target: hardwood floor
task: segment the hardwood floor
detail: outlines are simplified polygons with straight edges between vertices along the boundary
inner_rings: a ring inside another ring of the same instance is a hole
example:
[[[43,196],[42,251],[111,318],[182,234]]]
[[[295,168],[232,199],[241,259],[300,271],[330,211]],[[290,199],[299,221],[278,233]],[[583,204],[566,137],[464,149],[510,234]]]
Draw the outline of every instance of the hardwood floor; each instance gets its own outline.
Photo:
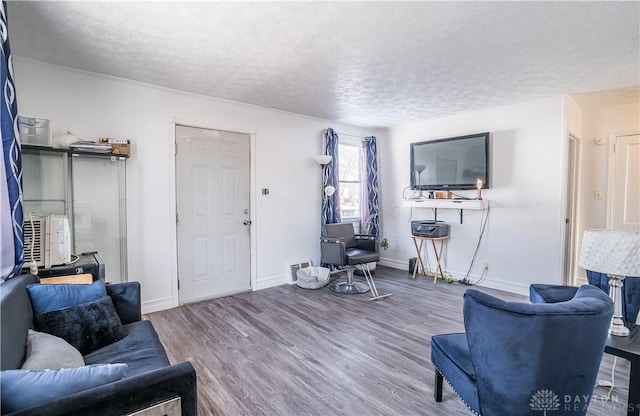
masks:
[[[331,292],[328,287],[317,290],[307,290],[288,285],[207,301],[146,315],[156,328],[172,362],[191,361],[197,371],[199,415],[350,415],[471,415],[447,384],[443,392],[443,402],[437,404],[433,398],[434,369],[430,361],[430,337],[435,334],[464,331],[462,316],[462,296],[468,286],[439,283],[434,287],[430,278],[418,278],[413,282],[407,272],[378,266],[375,277],[379,292],[394,294],[384,300],[371,302],[368,295],[341,295]],[[627,361],[618,358],[615,375],[614,403],[591,402],[588,416],[625,415],[629,366]],[[612,357],[605,354],[599,378],[611,380]],[[526,301],[524,297],[494,290],[479,288],[507,300]],[[607,389],[598,387],[596,394],[606,394]]]

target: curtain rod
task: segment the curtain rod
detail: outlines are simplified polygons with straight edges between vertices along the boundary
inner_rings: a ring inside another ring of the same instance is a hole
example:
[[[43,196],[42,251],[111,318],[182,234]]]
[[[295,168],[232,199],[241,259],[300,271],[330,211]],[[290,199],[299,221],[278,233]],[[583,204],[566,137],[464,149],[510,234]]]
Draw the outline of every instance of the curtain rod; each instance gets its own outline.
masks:
[[[349,134],[337,132],[338,136],[347,136],[357,138],[364,140],[365,138],[364,136],[360,136]]]
[[[336,134],[344,136],[347,136],[357,138],[364,140],[366,140],[366,137],[364,136],[360,136],[349,134],[339,132],[334,130]],[[326,132],[327,130],[328,129],[323,130]],[[371,136],[366,136],[369,137]]]

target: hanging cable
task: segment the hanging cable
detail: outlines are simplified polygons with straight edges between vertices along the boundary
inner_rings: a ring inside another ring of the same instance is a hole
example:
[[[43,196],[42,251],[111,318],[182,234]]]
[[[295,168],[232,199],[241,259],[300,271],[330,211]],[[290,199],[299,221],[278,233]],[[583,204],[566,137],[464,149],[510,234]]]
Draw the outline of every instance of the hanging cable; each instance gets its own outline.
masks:
[[[594,387],[610,387],[606,395],[601,397],[593,396],[598,400],[606,402],[611,400],[611,395],[615,385],[615,370],[617,362],[617,356],[614,356],[614,359],[611,372],[611,381],[605,380],[598,380]]]
[[[475,282],[470,282],[469,277],[472,270],[474,266],[481,243],[485,232],[489,217],[490,211],[490,205],[488,205],[486,209],[487,210],[483,210],[481,221],[480,231],[479,236],[469,268],[465,276],[460,282],[467,285],[476,285],[483,279],[487,272],[487,268],[484,269],[479,279]]]
[[[34,257],[35,241],[35,228],[33,218],[33,212],[30,212],[29,215],[31,230],[30,259],[31,257],[30,264],[30,274],[37,275],[38,273],[38,267]]]

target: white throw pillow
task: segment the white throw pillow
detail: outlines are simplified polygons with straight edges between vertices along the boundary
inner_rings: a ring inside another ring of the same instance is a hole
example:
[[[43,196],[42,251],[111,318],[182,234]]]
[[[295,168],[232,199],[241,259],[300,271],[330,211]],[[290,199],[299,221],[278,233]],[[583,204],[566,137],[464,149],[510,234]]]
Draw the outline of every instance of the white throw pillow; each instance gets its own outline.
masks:
[[[27,338],[26,349],[26,358],[22,368],[24,370],[38,370],[81,367],[85,365],[84,359],[78,350],[61,338],[46,333],[33,331],[29,329]]]

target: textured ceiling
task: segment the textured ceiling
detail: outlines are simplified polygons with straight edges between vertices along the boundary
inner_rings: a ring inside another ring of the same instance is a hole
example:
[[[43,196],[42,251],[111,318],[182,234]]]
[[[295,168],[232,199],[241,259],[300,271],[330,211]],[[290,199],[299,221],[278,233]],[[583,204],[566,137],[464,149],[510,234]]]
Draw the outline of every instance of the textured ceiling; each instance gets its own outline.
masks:
[[[610,102],[637,100],[640,81],[640,1],[624,2],[184,2],[9,2],[8,13],[12,52],[18,56],[178,89],[367,127],[380,127],[557,95],[576,94],[582,102],[597,106],[598,97],[607,96]]]

